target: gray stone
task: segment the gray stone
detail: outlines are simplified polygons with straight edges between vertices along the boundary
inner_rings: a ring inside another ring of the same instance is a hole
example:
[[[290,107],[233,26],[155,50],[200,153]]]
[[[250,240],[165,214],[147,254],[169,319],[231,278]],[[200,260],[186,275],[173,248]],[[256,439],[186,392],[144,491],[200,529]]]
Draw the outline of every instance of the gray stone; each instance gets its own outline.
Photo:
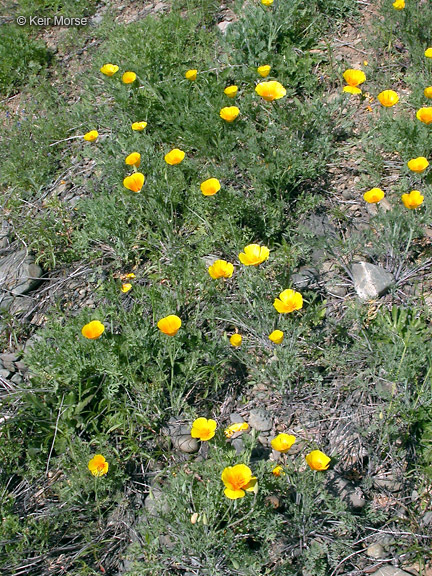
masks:
[[[307,218],[303,224],[304,228],[310,233],[317,237],[335,237],[337,234],[335,229],[328,217],[324,212],[323,214],[312,214]]]
[[[9,225],[7,221],[3,220],[1,225],[0,232],[0,249],[6,249],[9,244],[8,236],[9,230]]]
[[[385,477],[377,477],[373,479],[373,484],[374,482],[375,487],[381,488],[389,491],[390,492],[399,492],[402,488],[402,483],[393,476],[390,475]]]
[[[1,368],[0,369],[0,376],[1,378],[8,379],[11,374],[12,373],[8,370]]]
[[[380,559],[385,558],[386,554],[383,545],[379,543],[372,543],[367,549],[366,553],[368,557],[375,559]]]
[[[338,282],[334,279],[325,282],[325,288],[328,293],[332,296],[343,297],[347,294],[347,289],[346,287],[342,285],[337,283]]]
[[[381,567],[376,571],[371,574],[370,576],[412,576],[411,574],[399,568],[397,568],[391,565],[387,565]]]
[[[231,413],[230,416],[230,421],[232,424],[237,423],[242,423],[245,421],[239,413]]]
[[[294,288],[299,289],[303,289],[307,287],[313,283],[318,275],[318,271],[314,268],[308,267],[301,267],[298,272],[291,276],[291,281]]]
[[[248,422],[250,427],[254,428],[255,430],[264,432],[271,430],[273,422],[272,417],[266,410],[261,408],[259,408],[250,410],[249,418]]]
[[[235,448],[236,454],[239,455],[243,452],[245,448],[243,440],[240,438],[236,438],[231,441],[231,445]]]
[[[29,297],[24,296],[20,297],[15,297],[9,309],[9,313],[15,316],[23,316],[29,312],[35,305],[35,301]]]
[[[18,355],[13,353],[3,353],[1,354],[0,355],[0,361],[4,368],[12,372],[16,372],[16,368],[14,364],[18,359]]]
[[[159,543],[162,548],[166,548],[167,550],[171,550],[175,547],[175,543],[171,536],[169,535],[160,535],[159,538]]]
[[[20,251],[14,252],[0,259],[0,286],[3,290],[8,291],[14,295],[22,295],[27,293],[38,286],[41,282],[40,278],[43,274],[41,267],[34,263],[34,258],[24,250]]]
[[[220,30],[222,34],[226,34],[227,29],[231,23],[232,22],[226,21],[222,21],[217,24],[218,29]]]
[[[361,490],[353,485],[352,483],[338,475],[333,469],[326,472],[326,485],[329,490],[343,500],[353,512],[358,512],[363,508],[366,503],[366,501]]]
[[[364,300],[374,299],[380,296],[390,287],[394,280],[392,274],[380,267],[366,262],[361,262],[352,265],[352,271],[355,289],[359,297]]]
[[[39,342],[43,340],[42,336],[37,333],[35,333],[27,340],[24,346],[24,353],[26,353],[33,349],[37,342]]]
[[[11,382],[15,384],[20,385],[23,383],[23,379],[21,375],[17,373],[15,373],[10,379]]]
[[[163,492],[160,487],[156,486],[152,488],[151,487],[149,495],[145,498],[144,505],[147,511],[151,516],[158,517],[162,513],[167,514],[170,512],[170,508],[168,504],[165,499],[165,496]]]
[[[199,446],[197,439],[191,437],[190,434],[181,434],[172,438],[173,444],[175,448],[181,450],[182,452],[190,454],[198,452]]]
[[[428,526],[432,525],[432,511],[429,511],[425,513],[421,521],[421,525],[424,526]]]

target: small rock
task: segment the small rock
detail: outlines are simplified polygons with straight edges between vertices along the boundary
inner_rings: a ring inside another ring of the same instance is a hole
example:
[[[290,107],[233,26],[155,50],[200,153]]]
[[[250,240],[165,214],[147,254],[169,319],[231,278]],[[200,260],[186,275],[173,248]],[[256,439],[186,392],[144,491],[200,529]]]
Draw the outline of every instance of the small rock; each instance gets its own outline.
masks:
[[[27,340],[24,346],[24,353],[26,353],[30,351],[35,346],[37,342],[39,342],[43,339],[41,335],[35,333]]]
[[[379,543],[372,543],[367,549],[366,553],[368,557],[375,559],[378,559],[385,558],[386,554],[383,546]]]
[[[307,287],[313,283],[318,275],[318,271],[314,268],[308,267],[301,267],[298,272],[291,276],[291,281],[294,288],[299,289],[303,289]]]
[[[384,477],[377,477],[373,479],[373,484],[374,482],[375,487],[381,488],[389,491],[390,492],[399,492],[402,488],[402,483],[393,476],[389,475]]]
[[[231,22],[227,21],[222,21],[217,24],[218,29],[220,30],[222,34],[226,34],[227,29],[229,26]]]
[[[158,2],[154,7],[153,11],[156,13],[160,12],[164,10],[166,6],[165,5],[163,2]]]
[[[381,567],[376,571],[371,574],[370,576],[412,576],[412,575],[405,571],[401,569],[395,567],[391,565],[387,565]]]
[[[242,423],[245,421],[239,413],[231,413],[229,417],[232,424],[237,423]]]
[[[0,287],[10,292],[14,295],[21,295],[25,294],[38,286],[41,282],[40,278],[43,274],[41,267],[34,263],[34,258],[24,250],[20,251],[14,252],[0,259]]]
[[[354,512],[358,512],[363,508],[366,503],[366,501],[360,489],[347,480],[338,475],[334,470],[331,470],[326,473],[326,485],[328,489],[336,495],[341,497],[341,498],[349,507]]]
[[[12,373],[8,370],[1,368],[0,369],[0,376],[1,378],[8,379],[11,374]]]
[[[243,452],[245,448],[243,440],[240,438],[236,438],[231,441],[231,445],[235,448],[236,454],[239,455]]]
[[[265,447],[269,446],[269,438],[266,436],[262,434],[258,436],[257,440],[261,445]]]
[[[21,372],[26,372],[28,371],[28,367],[24,362],[20,361],[19,361],[15,363],[15,368]]]
[[[346,287],[339,284],[336,284],[331,281],[330,281],[326,283],[325,284],[325,288],[327,292],[331,295],[340,297],[344,297],[347,293],[347,289]]]
[[[16,372],[16,368],[14,364],[18,359],[18,355],[13,353],[3,353],[1,354],[0,355],[0,360],[4,368],[12,372]]]
[[[20,385],[23,383],[23,379],[21,375],[17,373],[15,373],[10,379],[11,382],[15,384]]]
[[[380,267],[366,262],[361,262],[352,265],[352,271],[355,289],[359,297],[364,300],[374,299],[380,296],[390,287],[394,280],[392,274]]]
[[[156,486],[151,489],[149,495],[145,498],[144,505],[146,510],[151,516],[158,517],[162,513],[167,514],[170,512],[170,508],[160,487]]]
[[[311,214],[305,221],[303,225],[307,231],[315,236],[320,237],[333,237],[337,236],[337,232],[333,225],[328,218],[327,214],[323,213],[324,214]]]
[[[429,511],[425,513],[421,521],[421,525],[424,526],[428,526],[432,525],[432,511]]]
[[[159,543],[162,548],[166,548],[167,550],[171,550],[175,547],[175,543],[170,535],[160,535],[159,538]]]
[[[180,450],[183,452],[190,454],[198,452],[199,448],[198,441],[190,436],[190,434],[180,434],[182,435],[172,437],[173,444],[175,448]]]
[[[262,431],[263,432],[271,430],[273,422],[270,414],[266,410],[261,408],[259,408],[250,410],[249,418],[248,422],[251,427],[258,431]]]

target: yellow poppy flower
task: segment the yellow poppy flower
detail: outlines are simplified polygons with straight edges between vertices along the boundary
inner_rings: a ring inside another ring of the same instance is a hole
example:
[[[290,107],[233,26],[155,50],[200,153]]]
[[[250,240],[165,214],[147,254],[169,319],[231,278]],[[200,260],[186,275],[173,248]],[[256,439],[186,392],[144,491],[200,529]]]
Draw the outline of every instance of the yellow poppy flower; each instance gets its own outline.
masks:
[[[328,469],[331,459],[329,457],[319,450],[314,450],[308,454],[305,458],[307,463],[312,470],[318,470],[320,471]]]
[[[276,310],[280,313],[290,313],[303,307],[303,299],[301,294],[291,289],[285,289],[279,296],[279,298],[276,298],[273,304]]]
[[[365,73],[361,70],[353,69],[347,69],[343,74],[344,79],[349,86],[356,87],[366,81],[366,77]]]
[[[395,91],[391,90],[386,90],[379,93],[377,97],[380,103],[385,107],[391,107],[395,105],[399,101],[399,97],[397,93]]]
[[[225,468],[222,473],[221,478],[226,488],[225,488],[224,493],[226,497],[233,500],[244,497],[246,491],[256,491],[257,487],[257,478],[252,476],[252,472],[249,467],[243,464],[238,464],[232,467],[230,466]]]
[[[431,86],[424,88],[424,96],[427,98],[432,98],[432,86]]]
[[[431,124],[432,122],[432,107],[423,107],[418,110],[416,114],[417,119],[421,121],[423,123],[427,125]]]
[[[88,339],[97,339],[101,336],[105,329],[104,325],[98,320],[94,320],[87,324],[82,328],[81,332],[84,337]]]
[[[343,87],[343,91],[346,93],[353,94],[361,94],[362,92],[363,91],[359,88],[355,86],[351,86],[349,85]]]
[[[84,140],[91,142],[95,141],[97,139],[99,135],[97,131],[96,130],[92,130],[85,134],[83,137]]]
[[[200,188],[202,192],[203,195],[207,196],[211,196],[215,194],[220,190],[221,186],[219,180],[215,178],[211,178],[201,183]]]
[[[128,71],[123,74],[122,79],[123,83],[127,84],[131,84],[132,83],[136,80],[137,76],[136,73],[129,71]]]
[[[230,85],[224,89],[224,94],[228,96],[230,98],[235,98],[237,94],[238,90],[238,87],[235,85]]]
[[[432,47],[427,48],[424,54],[427,58],[432,58]]]
[[[134,122],[131,126],[132,130],[137,131],[141,131],[145,129],[147,125],[147,122],[143,121],[139,121],[141,122]]]
[[[286,90],[283,85],[276,81],[271,81],[269,82],[261,82],[256,86],[255,90],[263,99],[267,101],[271,101],[276,100],[282,98],[286,95]]]
[[[233,334],[230,338],[230,343],[233,347],[237,347],[241,346],[242,342],[242,336],[239,334]]]
[[[256,266],[268,259],[269,255],[269,249],[265,246],[261,246],[257,244],[250,244],[244,248],[244,252],[239,254],[239,259],[241,263],[247,266],[253,265]]]
[[[274,0],[261,0],[261,2],[264,6],[268,6],[272,5]]]
[[[285,453],[289,451],[289,450],[296,440],[295,436],[283,433],[281,433],[277,436],[271,440],[271,445],[273,449],[281,453]]]
[[[364,200],[369,203],[377,203],[381,201],[384,198],[385,194],[381,189],[377,188],[373,188],[366,192],[363,196]]]
[[[178,316],[174,315],[170,315],[163,318],[158,321],[157,326],[161,332],[169,336],[175,336],[182,325],[181,320]]]
[[[220,110],[220,117],[226,121],[230,123],[234,121],[238,116],[240,113],[240,111],[238,107],[233,106],[231,107],[225,107]]]
[[[269,75],[271,68],[271,66],[267,65],[261,65],[263,66],[259,66],[257,69],[258,74],[262,77],[266,77]]]
[[[269,338],[273,343],[277,344],[281,344],[283,340],[284,336],[284,334],[282,331],[278,330],[274,330],[269,336]]]
[[[408,168],[412,171],[418,173],[422,173],[429,165],[429,164],[428,160],[424,157],[417,157],[419,158],[411,159],[407,164]]]
[[[166,163],[170,165],[176,165],[181,163],[185,157],[185,152],[181,150],[176,148],[167,153],[164,158]]]
[[[140,153],[134,152],[133,152],[126,157],[125,162],[127,165],[131,165],[136,167],[137,169],[140,165],[140,161],[141,157]]]
[[[280,476],[285,474],[282,466],[276,466],[272,471],[273,475],[277,477],[281,477]]]
[[[417,190],[413,190],[408,194],[403,194],[401,197],[403,203],[406,208],[410,209],[414,209],[418,207],[422,204],[424,200],[424,196]]]
[[[138,192],[140,191],[143,185],[145,180],[145,176],[141,173],[137,172],[127,177],[123,180],[123,184],[127,189],[137,193]]]
[[[123,283],[121,287],[121,291],[122,293],[126,293],[132,289],[132,284],[128,283]]]
[[[242,431],[248,430],[249,426],[246,422],[242,422],[240,423],[235,423],[231,425],[224,430],[224,434],[228,440],[230,438],[236,433]]]
[[[216,260],[208,269],[209,274],[213,279],[226,278],[231,278],[234,270],[234,265],[224,260]]]
[[[202,441],[207,441],[214,437],[217,425],[216,421],[212,419],[207,419],[202,417],[195,420],[192,425],[191,436],[194,438],[200,439]]]
[[[198,71],[194,69],[190,69],[192,70],[188,70],[185,74],[186,79],[190,80],[191,81],[195,81],[197,77],[197,73]]]
[[[110,64],[106,64],[100,68],[100,72],[105,75],[110,77],[114,75],[119,69],[120,68],[116,65]]]
[[[93,475],[99,477],[104,475],[108,472],[109,464],[102,455],[98,454],[91,459],[88,464],[88,468]]]
[[[397,10],[401,10],[405,8],[405,0],[395,0],[395,2],[391,5]]]

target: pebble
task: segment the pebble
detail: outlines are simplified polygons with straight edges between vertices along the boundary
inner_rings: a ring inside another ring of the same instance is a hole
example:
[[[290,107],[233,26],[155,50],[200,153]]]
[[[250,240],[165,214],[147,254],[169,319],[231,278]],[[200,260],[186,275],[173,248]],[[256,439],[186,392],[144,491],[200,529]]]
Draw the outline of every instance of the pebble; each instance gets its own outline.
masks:
[[[168,514],[170,512],[170,508],[167,502],[166,502],[164,494],[160,487],[156,486],[152,488],[150,494],[145,498],[144,505],[146,510],[151,516],[158,517],[162,513]]]
[[[250,427],[254,428],[255,430],[263,432],[271,430],[273,423],[272,417],[265,409],[261,408],[257,408],[250,411],[248,423],[249,423]]]
[[[175,448],[181,450],[182,452],[190,454],[198,452],[199,446],[197,439],[191,437],[190,434],[186,435],[185,433],[181,435],[172,437],[173,444]]]
[[[386,554],[383,546],[379,543],[372,543],[367,549],[366,553],[368,557],[375,559],[378,559],[385,558]]]
[[[40,278],[43,272],[41,267],[34,263],[34,258],[24,250],[13,252],[7,256],[0,259],[0,286],[2,286],[16,296],[25,294],[38,286],[41,282]]]
[[[353,512],[358,512],[366,505],[366,501],[360,488],[356,487],[350,482],[337,474],[334,470],[329,470],[326,475],[326,485],[328,489],[343,500]]]
[[[371,576],[412,576],[412,575],[405,571],[399,568],[397,568],[391,565],[387,565],[381,567],[376,571],[371,574]]]
[[[355,289],[359,297],[363,300],[375,299],[380,296],[390,287],[394,280],[392,274],[380,267],[366,262],[360,262],[352,265],[352,272]]]

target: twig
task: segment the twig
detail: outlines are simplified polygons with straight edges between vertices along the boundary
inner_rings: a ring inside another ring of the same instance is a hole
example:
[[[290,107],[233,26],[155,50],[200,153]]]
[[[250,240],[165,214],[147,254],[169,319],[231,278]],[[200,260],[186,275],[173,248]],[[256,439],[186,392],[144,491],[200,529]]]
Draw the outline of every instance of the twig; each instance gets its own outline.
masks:
[[[46,471],[46,475],[48,475],[50,459],[53,451],[57,433],[59,420],[62,414],[61,409],[63,405],[64,398],[64,394],[63,394],[56,421],[54,435],[49,454],[47,462]]]

